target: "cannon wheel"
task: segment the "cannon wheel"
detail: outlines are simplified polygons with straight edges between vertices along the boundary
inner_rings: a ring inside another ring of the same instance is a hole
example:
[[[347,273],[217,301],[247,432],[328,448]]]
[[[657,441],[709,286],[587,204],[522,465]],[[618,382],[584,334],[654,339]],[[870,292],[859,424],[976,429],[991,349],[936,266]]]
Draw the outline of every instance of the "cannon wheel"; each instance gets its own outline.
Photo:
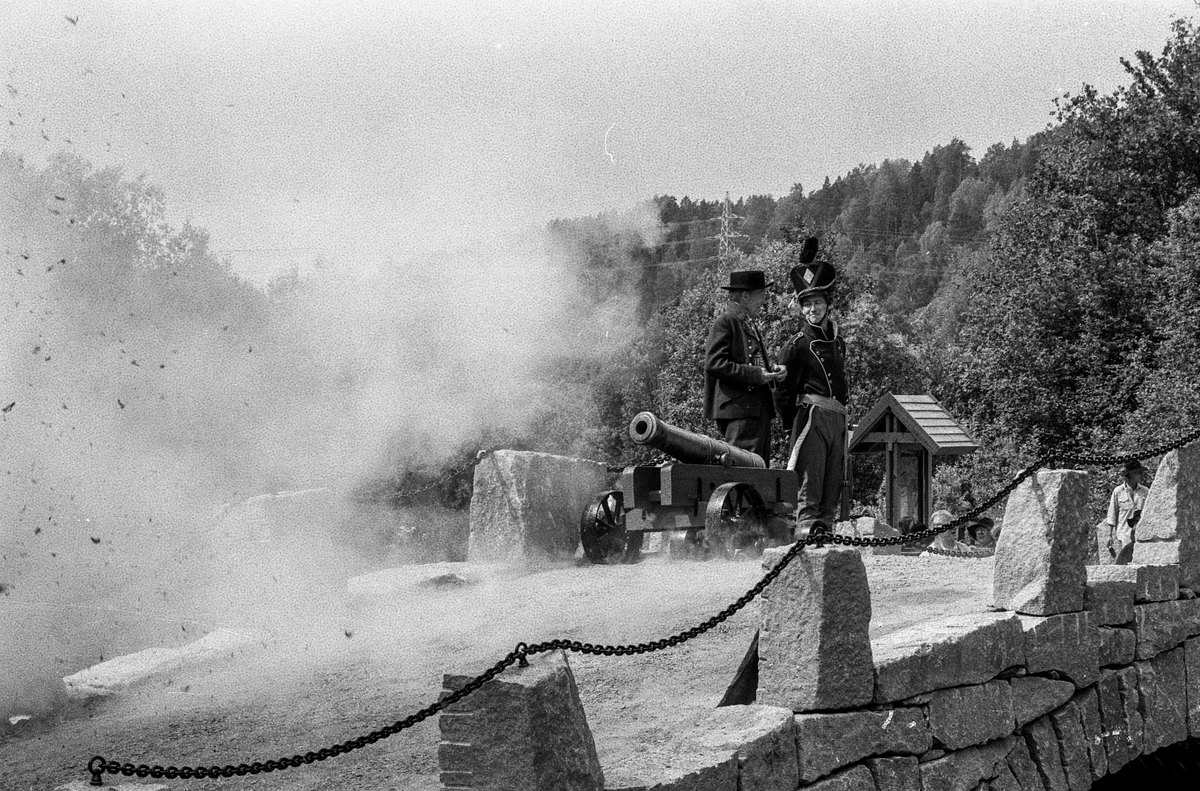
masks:
[[[760,555],[767,535],[764,501],[755,488],[749,483],[726,483],[716,488],[709,499],[706,514],[704,541],[715,554],[727,557],[733,556],[737,551],[754,556]]]
[[[622,491],[614,490],[604,493],[584,510],[580,525],[580,537],[585,555],[592,563],[607,564],[618,562],[635,562],[639,560],[644,537],[641,532],[627,532]]]

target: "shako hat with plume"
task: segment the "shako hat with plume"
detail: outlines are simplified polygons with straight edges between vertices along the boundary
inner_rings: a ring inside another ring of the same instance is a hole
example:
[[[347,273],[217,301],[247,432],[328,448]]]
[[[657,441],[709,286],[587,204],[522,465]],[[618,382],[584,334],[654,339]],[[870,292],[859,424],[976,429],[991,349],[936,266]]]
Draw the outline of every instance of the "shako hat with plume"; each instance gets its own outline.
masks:
[[[818,249],[818,240],[814,237],[807,237],[803,243],[800,256],[800,263],[789,271],[789,277],[796,292],[797,299],[816,293],[822,293],[828,297],[828,293],[836,281],[837,273],[835,268],[829,261],[815,261]]]

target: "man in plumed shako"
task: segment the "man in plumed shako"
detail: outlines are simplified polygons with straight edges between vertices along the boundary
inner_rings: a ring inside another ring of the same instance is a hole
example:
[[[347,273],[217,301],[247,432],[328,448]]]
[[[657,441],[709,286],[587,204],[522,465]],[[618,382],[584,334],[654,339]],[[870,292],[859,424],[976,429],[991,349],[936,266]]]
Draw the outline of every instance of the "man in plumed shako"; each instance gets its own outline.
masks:
[[[819,523],[831,533],[835,522],[845,474],[848,388],[845,366],[846,346],[830,313],[832,288],[836,280],[836,270],[829,262],[809,260],[791,269],[789,276],[796,293],[795,299],[802,319],[799,332],[784,344],[776,358],[786,369],[786,379],[774,390],[774,405],[789,433],[789,457],[787,468],[797,470],[800,483],[797,523],[798,535],[802,535]],[[815,243],[809,247],[815,257]]]
[[[770,433],[774,410],[770,387],[784,378],[786,372],[781,366],[768,364],[760,332],[755,323],[767,299],[768,283],[762,270],[731,271],[728,286],[721,286],[728,294],[728,307],[713,323],[706,342],[704,410],[707,417],[716,421],[718,429],[728,444],[756,453],[769,465],[770,459]]]

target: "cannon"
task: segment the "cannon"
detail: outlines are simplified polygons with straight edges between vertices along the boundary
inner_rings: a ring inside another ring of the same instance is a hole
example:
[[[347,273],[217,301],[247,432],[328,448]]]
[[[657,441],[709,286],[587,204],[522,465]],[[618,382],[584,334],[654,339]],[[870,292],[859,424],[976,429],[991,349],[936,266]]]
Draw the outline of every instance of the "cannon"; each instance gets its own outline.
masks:
[[[681,462],[697,464],[719,464],[727,467],[732,466],[754,468],[766,468],[766,462],[756,453],[732,446],[720,440],[681,429],[660,420],[652,412],[641,412],[632,419],[629,431],[632,440],[639,445],[647,445],[663,452]]]
[[[792,518],[798,501],[799,479],[794,470],[768,469],[762,457],[715,439],[672,426],[649,412],[642,412],[633,418],[628,432],[635,443],[657,449],[677,460],[663,464],[626,467],[619,475],[615,488],[602,493],[583,510],[579,534],[587,558],[594,563],[631,562],[638,560],[646,533],[683,531],[684,537],[672,542],[672,551],[730,556],[738,553],[757,554],[769,543],[788,543],[792,537]]]

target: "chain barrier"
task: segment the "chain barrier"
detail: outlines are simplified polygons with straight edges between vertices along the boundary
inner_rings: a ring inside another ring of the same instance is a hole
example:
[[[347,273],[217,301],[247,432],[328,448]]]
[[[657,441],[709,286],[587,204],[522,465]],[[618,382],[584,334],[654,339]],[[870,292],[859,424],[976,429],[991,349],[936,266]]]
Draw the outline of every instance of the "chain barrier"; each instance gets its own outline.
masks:
[[[860,538],[819,531],[797,540],[776,564],[756,584],[729,606],[700,624],[660,640],[630,645],[600,645],[557,639],[528,645],[522,641],[501,660],[459,689],[405,718],[367,734],[320,750],[269,761],[220,766],[181,767],[113,762],[100,755],[92,757],[87,765],[91,786],[103,786],[102,774],[173,779],[197,779],[239,776],[272,772],[325,760],[378,742],[415,725],[471,694],[515,663],[526,667],[529,656],[554,650],[608,656],[643,654],[672,648],[707,632],[744,608],[778,577],[807,544],[820,548],[826,543],[848,546],[892,546],[922,540],[961,526],[993,507],[1044,466],[1057,461],[1090,465],[1121,464],[1161,455],[1200,439],[1200,428],[1174,441],[1138,455],[1071,454],[1052,451],[1041,456],[1025,468],[1008,484],[982,504],[945,525],[906,535],[883,538]],[[492,450],[481,450],[470,464],[477,463]]]

